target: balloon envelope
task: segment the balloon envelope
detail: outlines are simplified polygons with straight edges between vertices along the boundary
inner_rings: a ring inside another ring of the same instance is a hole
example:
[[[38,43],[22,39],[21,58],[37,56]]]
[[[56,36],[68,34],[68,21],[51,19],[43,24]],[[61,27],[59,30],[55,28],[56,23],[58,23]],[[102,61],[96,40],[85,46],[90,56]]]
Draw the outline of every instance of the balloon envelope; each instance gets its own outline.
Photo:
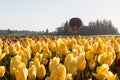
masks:
[[[75,32],[81,27],[82,23],[81,19],[79,18],[71,18],[69,22],[69,24],[73,30]]]

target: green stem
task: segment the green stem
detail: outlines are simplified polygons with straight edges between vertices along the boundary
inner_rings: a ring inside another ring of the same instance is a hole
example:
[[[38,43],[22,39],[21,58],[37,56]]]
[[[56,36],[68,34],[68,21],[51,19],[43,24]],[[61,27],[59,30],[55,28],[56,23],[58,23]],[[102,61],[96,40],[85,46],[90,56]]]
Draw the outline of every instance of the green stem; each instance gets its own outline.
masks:
[[[79,71],[76,77],[76,80],[80,80],[81,76],[81,72]]]
[[[85,77],[84,72],[84,71],[81,72],[82,76],[82,80],[84,80],[84,75]]]

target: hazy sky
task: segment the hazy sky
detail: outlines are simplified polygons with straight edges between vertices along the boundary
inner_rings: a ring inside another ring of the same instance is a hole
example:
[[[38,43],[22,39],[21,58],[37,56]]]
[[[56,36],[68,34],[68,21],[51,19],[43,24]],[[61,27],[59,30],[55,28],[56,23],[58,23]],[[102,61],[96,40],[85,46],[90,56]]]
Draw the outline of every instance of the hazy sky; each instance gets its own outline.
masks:
[[[77,17],[81,18],[84,24],[87,25],[91,21],[95,21],[98,19],[102,20],[104,19],[111,20],[114,26],[118,28],[120,27],[120,0],[0,0],[0,29],[9,29],[7,28],[14,30],[30,30],[37,31],[46,30],[47,27],[50,31],[52,31],[56,29],[54,28],[61,26],[66,20],[70,21],[68,20],[73,17]],[[119,30],[120,32],[120,29]]]

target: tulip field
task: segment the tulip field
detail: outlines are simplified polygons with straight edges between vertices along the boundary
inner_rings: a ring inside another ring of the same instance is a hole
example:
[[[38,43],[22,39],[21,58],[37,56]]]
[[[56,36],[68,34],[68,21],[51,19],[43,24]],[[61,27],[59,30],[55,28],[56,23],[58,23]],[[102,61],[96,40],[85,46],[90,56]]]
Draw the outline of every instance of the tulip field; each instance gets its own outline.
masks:
[[[69,36],[61,37],[53,36],[51,37],[43,36],[41,37],[16,37],[12,38],[4,37],[0,37],[0,80],[119,80],[120,78],[120,37],[118,36],[88,36],[90,37],[82,36]]]

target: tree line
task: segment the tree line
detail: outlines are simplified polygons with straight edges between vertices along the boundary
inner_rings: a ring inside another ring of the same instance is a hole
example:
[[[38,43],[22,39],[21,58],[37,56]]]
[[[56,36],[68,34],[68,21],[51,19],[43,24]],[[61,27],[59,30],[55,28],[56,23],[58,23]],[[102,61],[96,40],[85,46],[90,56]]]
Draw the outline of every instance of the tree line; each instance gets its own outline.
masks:
[[[80,28],[77,32],[73,32],[71,26],[70,28],[69,24],[67,20],[64,25],[60,27],[56,28],[56,31],[57,35],[104,35],[115,34],[119,34],[117,28],[115,28],[111,21],[105,20],[97,20],[93,22],[91,22],[93,21],[89,22],[88,26],[84,26],[84,25],[80,27]]]
[[[56,30],[52,32],[49,32],[49,31],[47,28],[46,31],[38,31],[40,32],[33,31],[29,31],[25,30],[21,31],[17,30],[9,30],[11,29],[5,30],[0,30],[0,34],[30,34],[45,35],[107,35],[116,34],[114,35],[119,34],[118,30],[114,26],[110,20],[97,20],[95,21],[90,21],[88,25],[89,26],[85,26],[84,24],[79,28],[77,32],[74,32],[70,26],[68,21],[67,21],[61,26],[56,28]]]

